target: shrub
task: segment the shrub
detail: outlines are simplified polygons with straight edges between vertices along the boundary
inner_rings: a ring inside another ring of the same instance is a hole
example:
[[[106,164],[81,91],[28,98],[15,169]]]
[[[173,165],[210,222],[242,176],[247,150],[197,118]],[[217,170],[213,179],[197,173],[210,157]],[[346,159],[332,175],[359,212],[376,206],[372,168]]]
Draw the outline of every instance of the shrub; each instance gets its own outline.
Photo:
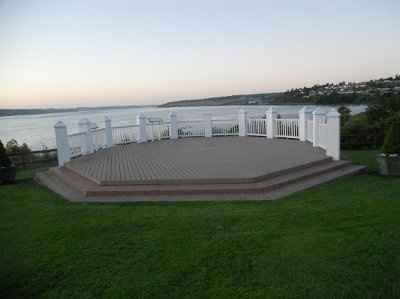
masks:
[[[15,139],[11,139],[13,140],[8,141],[6,145],[6,152],[9,154],[23,154],[26,156],[28,156],[31,152],[30,148],[29,147],[26,143],[24,143],[21,145],[19,145],[17,141]]]
[[[20,149],[19,148],[18,142],[14,139],[13,139],[9,141],[8,141],[6,145],[6,150],[8,154],[15,154],[19,153]]]
[[[377,149],[382,145],[384,138],[383,130],[378,124],[374,123],[370,123],[366,114],[367,113],[361,113],[351,117],[341,128],[341,145],[342,149]]]
[[[376,98],[368,107],[366,112],[369,123],[378,125],[383,131],[387,131],[392,123],[393,121],[393,117],[400,112],[400,95],[394,95],[390,96],[384,96]]]
[[[400,154],[400,117],[397,116],[393,121],[386,135],[384,143],[382,150],[384,154],[388,155],[393,154]]]
[[[9,140],[6,145],[6,152],[10,157],[15,165],[22,165],[24,166],[31,163],[33,159],[33,156],[31,150],[28,145],[24,143],[21,145],[17,144],[19,143],[15,139]]]
[[[9,158],[6,153],[3,143],[0,140],[0,167],[10,167],[12,164],[11,160]]]

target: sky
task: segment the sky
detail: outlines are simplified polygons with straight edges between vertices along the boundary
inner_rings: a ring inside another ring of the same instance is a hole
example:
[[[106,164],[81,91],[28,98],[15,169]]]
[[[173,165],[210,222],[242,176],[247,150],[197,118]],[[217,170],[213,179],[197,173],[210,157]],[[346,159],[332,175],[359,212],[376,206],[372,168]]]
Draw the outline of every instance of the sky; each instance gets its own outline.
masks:
[[[159,104],[167,101],[225,95],[280,91],[320,83],[346,81],[361,81],[400,74],[400,0],[364,1],[315,1],[268,1],[205,0],[199,1],[149,0],[145,1],[103,0],[0,0],[0,108],[62,107],[143,104]]]

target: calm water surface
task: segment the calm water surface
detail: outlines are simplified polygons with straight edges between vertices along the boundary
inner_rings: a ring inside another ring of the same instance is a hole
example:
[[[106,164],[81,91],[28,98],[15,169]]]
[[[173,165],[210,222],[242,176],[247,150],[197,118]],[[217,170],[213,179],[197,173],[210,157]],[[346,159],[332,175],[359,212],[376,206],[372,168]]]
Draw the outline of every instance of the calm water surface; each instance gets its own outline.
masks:
[[[91,121],[96,123],[100,127],[104,127],[104,115],[111,117],[113,126],[135,124],[138,113],[143,112],[149,117],[155,117],[167,120],[169,111],[174,111],[178,113],[178,118],[182,120],[189,119],[200,119],[204,113],[211,113],[214,118],[224,118],[237,117],[239,109],[243,107],[248,112],[250,117],[261,117],[270,106],[262,105],[256,106],[239,106],[187,107],[161,108],[153,107],[103,110],[96,110],[76,112],[46,114],[34,115],[24,115],[4,117],[0,117],[0,139],[5,143],[11,139],[15,139],[20,143],[26,143],[33,149],[37,150],[45,147],[54,148],[55,144],[54,131],[53,127],[57,121],[62,121],[67,125],[68,133],[73,133],[78,131],[78,123],[80,119],[87,118]],[[292,106],[275,106],[280,114],[284,114],[295,115],[303,106]],[[365,110],[366,106],[349,106],[354,114]],[[329,106],[322,109],[329,110]]]

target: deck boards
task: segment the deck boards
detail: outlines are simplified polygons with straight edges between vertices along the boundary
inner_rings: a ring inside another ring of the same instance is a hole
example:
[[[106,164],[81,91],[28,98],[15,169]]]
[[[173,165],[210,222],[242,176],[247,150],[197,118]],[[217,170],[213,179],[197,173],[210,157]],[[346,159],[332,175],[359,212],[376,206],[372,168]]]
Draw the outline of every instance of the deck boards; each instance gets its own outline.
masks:
[[[296,140],[276,139],[271,140],[261,137],[221,137],[219,138],[187,138],[175,140],[165,140],[139,144],[135,143],[117,146],[75,159],[67,163],[66,167],[97,182],[105,184],[119,184],[138,183],[147,181],[217,179],[246,179],[261,176],[310,163],[326,158],[325,151],[318,148],[313,148],[309,142],[300,142]]]

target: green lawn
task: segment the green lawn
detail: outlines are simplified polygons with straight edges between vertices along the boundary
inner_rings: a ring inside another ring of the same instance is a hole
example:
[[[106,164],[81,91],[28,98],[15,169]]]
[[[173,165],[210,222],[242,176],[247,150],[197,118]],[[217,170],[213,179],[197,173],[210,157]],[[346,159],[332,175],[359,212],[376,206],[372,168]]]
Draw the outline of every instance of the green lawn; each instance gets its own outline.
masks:
[[[280,200],[261,202],[200,203],[96,204],[70,203],[28,179],[27,172],[16,185],[0,186],[0,298],[26,298],[30,297],[53,298],[325,298],[400,298],[400,179],[384,178],[371,174],[342,179]],[[367,162],[373,172],[376,167],[373,162],[374,152],[344,152],[345,157]]]

